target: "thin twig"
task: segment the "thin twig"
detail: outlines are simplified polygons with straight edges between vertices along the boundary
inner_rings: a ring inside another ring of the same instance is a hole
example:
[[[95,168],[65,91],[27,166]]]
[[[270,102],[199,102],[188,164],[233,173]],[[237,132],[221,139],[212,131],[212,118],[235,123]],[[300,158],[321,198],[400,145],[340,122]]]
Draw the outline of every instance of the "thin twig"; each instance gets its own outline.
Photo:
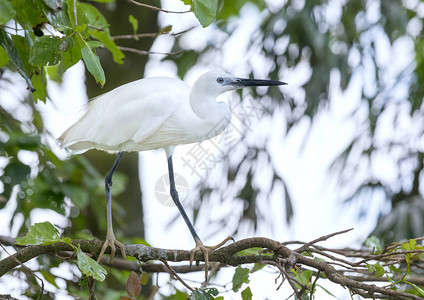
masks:
[[[159,33],[142,33],[138,34],[122,35],[113,36],[112,38],[113,40],[126,39],[144,38],[151,37],[156,37],[162,34],[163,33],[157,32]]]
[[[324,241],[328,239],[337,235],[344,234],[354,229],[352,228],[349,229],[340,231],[330,234],[323,236],[305,244],[299,248],[295,250],[296,252],[301,253],[304,251],[305,251],[312,245],[321,241]]]
[[[0,245],[0,246],[3,250],[4,251],[11,257],[20,265],[31,274],[39,280],[40,280],[41,284],[41,289],[39,297],[38,296],[37,300],[41,300],[43,295],[44,289],[44,281],[30,269],[27,267],[22,263],[14,257],[10,255],[10,254],[5,247],[1,244]]]
[[[77,17],[77,11],[76,4],[76,0],[73,0],[73,6],[74,20],[75,26],[78,26]]]
[[[194,292],[195,290],[184,281],[173,269],[167,262],[166,260],[161,260],[166,267],[167,267],[171,274],[187,288],[191,291]]]
[[[191,27],[182,31],[176,33],[166,32],[159,32],[161,31],[154,33],[141,33],[137,34],[121,35],[113,36],[112,38],[113,40],[126,39],[146,38],[152,37],[154,38],[161,35],[167,35],[175,37],[179,36],[199,26],[200,25],[196,25],[196,26]]]
[[[145,7],[151,9],[155,11],[158,11],[168,13],[173,13],[178,14],[189,13],[190,11],[191,10],[185,11],[171,11],[167,10],[154,6],[153,6],[146,4],[142,3],[132,0],[128,0],[129,2],[139,6]]]
[[[156,52],[141,50],[133,48],[118,46],[118,47],[120,50],[134,53],[142,55],[148,55],[152,54],[159,55],[167,55],[172,56],[177,55],[183,52],[182,50],[174,52],[164,53],[160,52]]]

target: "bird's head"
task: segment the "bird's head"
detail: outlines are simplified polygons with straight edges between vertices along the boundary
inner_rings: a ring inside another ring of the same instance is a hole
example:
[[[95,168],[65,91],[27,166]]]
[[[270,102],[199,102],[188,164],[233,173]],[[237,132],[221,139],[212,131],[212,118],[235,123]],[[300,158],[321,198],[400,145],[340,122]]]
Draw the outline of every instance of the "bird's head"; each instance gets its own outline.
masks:
[[[224,72],[220,71],[211,71],[204,74],[198,78],[193,87],[198,88],[204,92],[217,96],[225,92],[252,86],[271,86],[284,85],[288,83],[273,80],[251,79],[239,78]]]

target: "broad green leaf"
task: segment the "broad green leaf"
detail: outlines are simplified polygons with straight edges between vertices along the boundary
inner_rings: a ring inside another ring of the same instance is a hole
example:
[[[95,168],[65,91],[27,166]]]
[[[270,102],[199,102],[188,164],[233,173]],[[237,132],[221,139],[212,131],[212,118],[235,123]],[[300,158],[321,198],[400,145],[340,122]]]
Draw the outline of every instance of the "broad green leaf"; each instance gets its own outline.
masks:
[[[186,5],[192,5],[193,1],[194,0],[180,0]]]
[[[74,36],[67,38],[68,42],[68,50],[62,53],[62,59],[59,64],[52,66],[48,66],[46,69],[50,79],[60,82],[63,75],[67,69],[71,67],[79,61],[82,57],[81,53],[81,49],[79,43],[74,40],[76,37],[74,34]]]
[[[74,29],[75,31],[80,33],[86,30],[87,28],[87,24],[83,24],[76,26]]]
[[[311,278],[313,274],[313,272],[309,270],[295,271],[293,268],[291,272],[295,274],[295,279],[296,279],[302,283],[306,285],[309,285],[311,280]],[[298,287],[299,288],[301,287],[296,284]]]
[[[88,46],[89,44],[90,49],[101,48],[104,46],[103,43],[102,43],[98,41],[87,41]]]
[[[85,11],[80,2],[76,1],[77,21],[77,25],[75,21],[74,10],[74,4],[73,0],[66,0],[66,6],[68,7],[67,11],[68,13],[68,17],[70,22],[70,26],[73,28],[80,25],[85,25],[89,24],[88,18]]]
[[[57,10],[58,6],[57,5],[58,3],[57,2],[59,1],[55,0],[43,0],[43,1],[47,6],[53,10]]]
[[[138,21],[131,13],[129,16],[129,22],[131,23],[133,30],[134,34],[136,34],[138,30]]]
[[[238,266],[235,271],[232,282],[233,284],[232,290],[235,292],[236,292],[240,289],[243,284],[244,283],[248,283],[251,281],[248,279],[249,273],[249,269]]]
[[[250,287],[248,287],[242,291],[241,294],[243,300],[251,300],[253,295],[252,294],[251,289],[250,291]]]
[[[49,222],[45,222],[41,223],[37,223],[30,227],[28,233],[24,237],[16,238],[16,244],[21,245],[46,245],[60,242],[62,241],[60,237],[59,231]]]
[[[9,58],[6,51],[5,50],[1,45],[0,47],[0,68],[7,64],[9,62]]]
[[[96,262],[96,261],[89,257],[81,250],[80,246],[79,244],[76,250],[77,252],[77,263],[79,268],[84,275],[93,277],[95,280],[102,281],[106,278],[107,272],[103,267]]]
[[[43,36],[36,39],[31,49],[29,61],[33,66],[41,66],[54,65],[58,63],[61,57],[60,52],[62,49],[66,50],[66,40],[58,37],[52,36]]]
[[[209,26],[213,22],[216,17],[217,11],[217,6],[218,0],[194,0],[191,6],[191,11],[193,11],[196,17],[199,21],[202,26],[205,27]]]
[[[85,64],[89,72],[92,74],[96,81],[102,85],[104,85],[106,78],[105,80],[105,75],[100,63],[99,59],[95,53],[93,51],[89,45],[83,38],[82,36],[79,36],[79,40],[81,48],[81,54]]]
[[[41,36],[44,34],[41,30],[41,25],[48,22],[46,17],[43,12],[43,7],[44,5],[42,1],[24,0],[13,0],[11,2],[16,12],[14,19],[26,30],[33,33],[37,36]]]
[[[34,101],[42,100],[41,101],[45,102],[47,97],[47,83],[46,72],[43,66],[42,68],[37,69],[31,78],[34,88],[34,92],[33,90],[32,94]]]
[[[43,9],[44,14],[53,27],[54,26],[57,31],[63,31],[68,28],[71,27],[70,20],[67,11],[68,11],[68,7],[66,3],[60,3],[63,7],[60,9],[50,9],[45,6]],[[52,1],[56,4],[56,0]]]
[[[11,2],[8,0],[0,0],[0,24],[5,24],[14,18],[16,12],[15,11],[13,7]]]
[[[81,3],[80,5],[84,10],[86,14],[88,21],[91,26],[96,28],[89,28],[87,31],[90,35],[92,37],[99,40],[112,54],[115,62],[122,64],[125,56],[121,50],[119,49],[110,35],[108,22],[105,18],[97,8],[89,4]]]
[[[24,63],[21,58],[17,48],[15,45],[16,43],[14,39],[12,42],[12,40],[4,30],[0,28],[0,44],[6,52],[10,60],[15,66],[18,70],[22,77],[26,80],[29,90],[34,90],[34,88],[27,70],[24,65]],[[16,37],[23,40],[25,38],[21,37]]]

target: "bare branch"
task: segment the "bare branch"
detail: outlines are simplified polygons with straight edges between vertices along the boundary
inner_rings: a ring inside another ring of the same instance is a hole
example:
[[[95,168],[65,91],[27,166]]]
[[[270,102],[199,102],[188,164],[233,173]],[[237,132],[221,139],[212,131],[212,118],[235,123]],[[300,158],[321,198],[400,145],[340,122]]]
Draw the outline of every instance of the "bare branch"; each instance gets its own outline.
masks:
[[[151,54],[162,55],[168,55],[172,56],[177,55],[183,52],[184,51],[180,51],[167,53],[158,52],[146,51],[133,48],[118,46],[118,47],[120,50],[134,53],[141,55],[147,55]]]
[[[191,11],[180,11],[182,12],[176,11],[171,11],[167,10],[157,7],[142,3],[132,0],[128,0],[129,2],[139,6],[145,7],[151,9],[155,11],[158,11],[166,13],[170,13],[181,14],[188,13]]]
[[[195,290],[190,286],[174,271],[172,267],[170,267],[166,260],[161,260],[165,266],[166,266],[172,276],[173,275],[179,281],[188,289],[193,292]]]
[[[305,292],[312,293],[317,283],[317,280],[326,278],[336,284],[349,289],[354,294],[375,299],[379,298],[390,299],[422,299],[424,298],[398,290],[392,290],[393,283],[384,277],[376,277],[368,271],[367,264],[375,262],[399,262],[402,256],[413,253],[415,255],[422,253],[422,250],[411,251],[397,250],[393,252],[392,257],[380,254],[374,255],[368,250],[356,250],[348,249],[340,250],[328,249],[313,244],[340,233],[341,232],[324,236],[309,243],[305,243],[308,247],[301,247],[293,251],[281,243],[264,237],[257,237],[244,239],[210,252],[208,261],[217,263],[216,268],[252,263],[266,264],[277,267],[283,278],[287,280],[294,290],[295,295],[300,296]],[[204,266],[193,267],[183,266],[170,267],[168,261],[182,262],[190,260],[190,251],[173,249],[165,249],[150,247],[142,245],[125,245],[126,253],[142,262],[147,262],[153,260],[163,261],[165,265],[146,263],[141,265],[144,272],[170,272],[174,275],[180,273],[199,271],[203,271]],[[64,243],[58,243],[49,245],[29,246],[19,249],[17,253],[0,261],[0,276],[31,259],[43,254],[58,256],[62,259],[72,259],[72,247]],[[73,244],[80,244],[82,250],[95,256],[98,254],[103,243],[97,240],[74,240]],[[303,284],[290,275],[290,268],[296,268],[300,273],[310,269],[315,279],[311,278],[307,284]],[[136,262],[125,261],[117,258],[110,266],[122,269],[140,271],[140,264]],[[423,285],[423,280],[417,276],[409,276],[405,279],[400,273],[398,283],[405,284],[404,280],[419,285]],[[255,247],[263,249],[256,255],[239,256],[238,252]],[[14,240],[9,238],[0,236],[0,242],[6,245],[13,245]],[[417,269],[421,268],[420,261],[411,259],[410,266]],[[194,259],[201,262],[204,258],[203,253],[197,252]],[[317,260],[309,255],[321,256],[330,261]],[[388,286],[376,286],[375,282],[386,282]],[[299,249],[308,251],[308,256],[298,253]],[[403,268],[406,272],[405,268],[400,263],[398,268]],[[120,255],[119,248],[116,255]]]

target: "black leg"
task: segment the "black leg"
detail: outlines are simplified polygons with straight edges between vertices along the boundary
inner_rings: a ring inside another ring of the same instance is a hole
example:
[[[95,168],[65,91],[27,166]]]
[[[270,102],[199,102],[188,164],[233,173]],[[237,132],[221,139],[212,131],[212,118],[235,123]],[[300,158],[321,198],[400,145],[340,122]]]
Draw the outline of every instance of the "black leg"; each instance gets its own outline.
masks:
[[[113,174],[118,164],[122,157],[123,152],[119,152],[115,161],[111,169],[107,175],[105,179],[105,186],[107,206],[107,236],[97,260],[99,262],[105,251],[108,246],[112,247],[111,248],[111,252],[110,261],[111,263],[113,259],[115,254],[115,243],[121,249],[121,253],[124,258],[126,258],[124,247],[124,245],[115,238],[113,230],[112,221],[112,215],[111,194],[112,180]]]
[[[111,194],[112,180],[113,174],[116,168],[122,157],[123,153],[123,151],[119,152],[115,161],[105,179],[105,186],[107,205],[107,220],[108,232],[109,230],[109,226],[111,231],[113,231],[112,226],[112,222],[111,201]]]
[[[200,241],[200,239],[196,232],[181,203],[179,199],[178,193],[176,189],[175,184],[173,168],[172,155],[168,158],[168,166],[170,185],[170,193],[173,200],[175,204],[179,210],[191,233],[195,241]]]

